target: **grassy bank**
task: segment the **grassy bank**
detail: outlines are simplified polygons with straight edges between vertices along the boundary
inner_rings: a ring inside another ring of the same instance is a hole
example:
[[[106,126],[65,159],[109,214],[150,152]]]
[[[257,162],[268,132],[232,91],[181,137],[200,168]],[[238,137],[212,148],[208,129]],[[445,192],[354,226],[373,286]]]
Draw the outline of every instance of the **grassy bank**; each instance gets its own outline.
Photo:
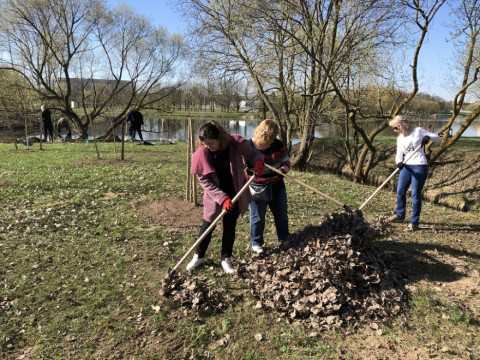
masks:
[[[401,316],[372,324],[354,323],[345,328],[317,333],[293,324],[276,312],[265,312],[255,307],[255,301],[246,295],[223,313],[207,316],[186,312],[169,299],[159,295],[161,281],[168,267],[172,267],[196,240],[198,227],[179,228],[150,220],[138,212],[139,205],[167,199],[183,199],[185,192],[186,144],[145,146],[126,143],[126,161],[119,161],[119,145],[99,143],[101,159],[97,161],[94,144],[44,144],[44,151],[38,151],[38,143],[28,150],[15,151],[12,144],[0,144],[0,357],[7,359],[306,359],[410,359],[425,358],[448,359],[471,359],[480,357],[479,287],[480,255],[478,213],[464,213],[425,202],[422,214],[421,231],[405,234],[402,224],[389,226],[376,242],[381,251],[389,254],[406,277],[409,298]],[[287,185],[291,231],[296,232],[311,224],[318,224],[324,215],[338,210],[338,206],[290,181]],[[321,173],[291,171],[293,176],[356,209],[376,187],[352,183],[336,176]],[[245,291],[243,283],[224,275],[219,267],[218,228],[207,254],[209,265],[190,275],[195,279],[210,283],[227,294],[239,294]],[[395,203],[394,192],[383,191],[363,210],[368,220],[391,213]],[[248,217],[239,221],[233,260],[252,256],[248,246]],[[269,217],[266,233],[267,246],[276,247],[275,231]],[[190,213],[177,222],[197,221]]]

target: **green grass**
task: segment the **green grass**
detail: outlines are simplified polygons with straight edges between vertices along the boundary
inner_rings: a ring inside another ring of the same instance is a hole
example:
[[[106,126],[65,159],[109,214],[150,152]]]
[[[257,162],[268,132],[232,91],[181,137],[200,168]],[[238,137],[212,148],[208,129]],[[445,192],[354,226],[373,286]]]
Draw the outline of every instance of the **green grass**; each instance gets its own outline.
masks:
[[[478,229],[478,214],[461,212],[425,203],[422,218],[429,229],[412,234],[404,233],[399,225],[378,242],[379,248],[390,254],[406,273],[408,286],[413,287],[402,317],[384,320],[376,331],[365,324],[353,324],[347,328],[312,334],[310,330],[290,323],[278,313],[259,310],[254,307],[256,301],[248,296],[223,313],[208,317],[186,314],[169,299],[158,294],[165,271],[178,261],[195,240],[197,229],[189,231],[167,231],[163,225],[141,222],[131,203],[169,198],[185,198],[186,144],[145,146],[126,143],[126,161],[96,161],[94,144],[60,144],[44,144],[44,151],[38,151],[38,143],[28,150],[15,151],[12,144],[0,144],[0,358],[11,359],[190,359],[350,359],[367,358],[374,353],[378,358],[401,359],[410,356],[466,359],[480,357],[478,295],[457,295],[451,288],[456,282],[467,281],[478,284],[480,249],[473,229]],[[287,182],[291,231],[299,231],[309,224],[319,224],[323,215],[338,210],[337,205],[294,183]],[[376,188],[323,173],[291,171],[291,175],[348,205],[358,207]],[[218,266],[206,267],[192,275],[198,279],[206,277],[230,294],[241,293],[245,284],[225,276],[218,276]],[[394,192],[383,191],[364,209],[365,216],[372,221],[378,214],[390,214],[395,202]],[[237,239],[234,250],[236,258],[249,258],[248,239],[248,217],[239,221]],[[219,243],[217,231],[208,252],[209,260],[218,264]],[[102,159],[114,158],[114,143],[98,143]],[[265,237],[269,246],[275,246],[275,231],[269,214]],[[262,334],[262,341],[255,340],[255,334]],[[119,144],[115,158],[119,157]]]

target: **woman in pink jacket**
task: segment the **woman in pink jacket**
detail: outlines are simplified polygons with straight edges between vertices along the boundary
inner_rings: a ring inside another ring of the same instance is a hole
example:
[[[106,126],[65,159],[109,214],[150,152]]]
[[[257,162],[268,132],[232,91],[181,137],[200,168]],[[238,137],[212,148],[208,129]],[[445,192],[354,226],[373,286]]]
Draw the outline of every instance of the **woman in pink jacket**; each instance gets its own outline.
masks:
[[[250,192],[246,191],[241,195],[236,203],[232,204],[231,200],[247,181],[244,171],[243,158],[255,164],[254,171],[259,177],[264,173],[263,157],[247,140],[238,135],[230,135],[221,125],[213,120],[202,125],[199,130],[199,147],[192,157],[192,173],[197,175],[204,190],[204,195],[203,199],[204,207],[203,224],[199,233],[199,238],[219,215],[223,209],[228,211],[223,218],[223,226],[221,260],[221,264],[226,273],[230,274],[234,272],[231,259],[235,235],[236,222],[239,217],[244,215],[252,198]],[[204,256],[211,240],[213,229],[198,246],[192,259],[186,269],[190,271],[205,263]]]

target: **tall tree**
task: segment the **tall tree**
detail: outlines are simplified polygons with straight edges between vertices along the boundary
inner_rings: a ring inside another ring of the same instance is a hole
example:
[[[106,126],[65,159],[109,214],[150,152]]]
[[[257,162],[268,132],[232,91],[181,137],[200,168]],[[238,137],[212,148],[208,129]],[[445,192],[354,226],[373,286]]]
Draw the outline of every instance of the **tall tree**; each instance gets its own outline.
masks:
[[[440,144],[430,155],[430,162],[437,160],[443,153],[457,141],[474,120],[480,116],[480,91],[479,93],[480,83],[479,77],[480,69],[480,2],[477,0],[462,0],[461,3],[456,2],[452,2],[453,7],[452,10],[454,22],[454,28],[453,41],[456,46],[456,53],[457,57],[454,61],[458,64],[457,70],[459,82],[455,84],[458,89],[453,100],[453,111],[442,131],[446,134],[443,138]],[[471,112],[460,125],[457,131],[449,137],[450,131],[455,120],[456,120],[465,101],[469,97],[478,103],[472,108]]]
[[[348,158],[354,179],[358,181],[364,180],[367,176],[375,157],[376,149],[374,142],[375,137],[388,127],[388,122],[390,118],[402,112],[409,103],[413,100],[419,89],[418,76],[418,63],[421,50],[432,22],[441,6],[445,3],[445,0],[422,1],[412,0],[395,2],[400,11],[396,24],[402,24],[393,32],[382,32],[387,37],[373,37],[369,47],[360,52],[355,51],[356,57],[355,66],[349,76],[348,84],[344,87],[345,81],[334,73],[328,72],[328,76],[334,86],[336,95],[344,107],[347,114],[346,127],[351,126],[353,130],[353,147],[349,135],[345,139],[346,146],[349,151]],[[409,72],[406,77],[401,76],[405,66],[391,61],[387,58],[396,56],[398,46],[402,52],[410,50],[410,43],[414,43],[411,58],[401,60],[410,64]],[[373,79],[374,83],[379,85],[386,82],[386,91],[372,92],[365,91],[364,79]],[[378,67],[382,72],[376,70],[377,66],[363,62],[361,58],[364,51],[373,50],[377,55],[373,64],[377,65],[381,62],[387,66]],[[383,121],[370,132],[359,121],[372,118],[383,119]],[[366,94],[376,98],[378,106],[372,110],[365,106],[363,99]],[[386,109],[384,101],[385,94],[394,99]],[[403,41],[395,40],[405,30],[407,37],[400,37]],[[360,84],[356,84],[352,79],[359,79]],[[406,87],[411,89],[406,92],[402,90]],[[377,20],[377,16],[370,20]],[[382,22],[383,26],[389,25]],[[358,142],[358,136],[362,140]]]
[[[3,0],[0,24],[0,43],[3,53],[0,63],[2,68],[19,73],[49,106],[71,119],[80,138],[87,137],[90,123],[114,107],[119,107],[112,122],[114,126],[124,121],[125,114],[132,105],[140,109],[151,106],[169,94],[161,90],[173,79],[175,66],[183,54],[183,42],[181,37],[170,35],[163,27],[153,28],[147,19],[134,13],[130,7],[122,6],[109,11],[104,0]]]
[[[292,164],[303,169],[309,161],[316,126],[329,120],[325,115],[330,107],[335,86],[341,89],[347,88],[349,83],[358,79],[359,69],[366,69],[374,63],[386,40],[391,41],[396,28],[392,23],[400,15],[395,1],[382,0],[370,1],[322,1],[318,0],[272,1],[184,0],[184,12],[192,16],[202,58],[207,59],[217,68],[235,73],[248,74],[257,88],[259,95],[269,111],[269,115],[281,125],[281,139],[289,145],[293,135],[300,136],[300,143],[295,153],[291,154]]]

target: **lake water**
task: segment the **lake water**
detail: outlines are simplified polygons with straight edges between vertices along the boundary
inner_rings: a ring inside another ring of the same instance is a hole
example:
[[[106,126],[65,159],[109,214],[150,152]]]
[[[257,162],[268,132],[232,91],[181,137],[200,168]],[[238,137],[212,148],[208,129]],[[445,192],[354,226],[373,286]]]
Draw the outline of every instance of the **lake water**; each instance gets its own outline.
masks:
[[[142,133],[145,141],[158,141],[162,139],[172,139],[183,141],[186,139],[187,119],[155,119],[145,118]],[[216,120],[232,134],[238,134],[248,139],[253,138],[254,129],[258,125],[259,121],[244,121]],[[448,116],[439,116],[436,120],[430,119],[417,124],[411,123],[415,126],[421,126],[432,132],[438,132],[447,122]],[[316,127],[315,133],[315,137],[319,138],[342,135],[340,129],[330,125],[321,125]],[[475,120],[461,137],[480,137],[480,120]],[[102,126],[96,126],[96,137],[106,132],[109,126],[107,123]],[[463,116],[459,116],[453,125],[452,132],[456,132],[465,118]],[[369,132],[377,126],[379,122],[373,122],[363,123],[364,128]],[[393,136],[395,132],[388,126],[380,135],[389,136]],[[7,133],[5,134],[0,134],[0,141],[8,141],[12,137]],[[203,122],[198,118],[195,122],[196,132]],[[120,137],[121,135],[121,128],[119,125],[115,130],[115,134]],[[19,138],[24,138],[24,131],[20,131],[15,135]],[[33,133],[29,133],[29,136],[39,136],[38,131]],[[91,133],[88,139],[94,139]],[[294,139],[293,144],[299,141]]]
[[[143,133],[144,139],[154,141],[162,139],[174,139],[182,141],[186,139],[186,134],[187,120],[183,119],[173,120],[175,119],[166,119],[163,121],[159,119],[144,119]],[[259,122],[257,121],[240,121],[216,120],[232,134],[238,134],[248,139],[252,138],[255,128]],[[431,119],[418,124],[412,123],[415,126],[421,126],[432,132],[436,133],[447,123],[448,117],[439,117],[435,120]],[[317,138],[341,135],[341,131],[333,126],[327,125],[321,125],[316,127],[315,134]],[[480,137],[480,121],[476,119],[463,134],[462,137]],[[459,116],[452,126],[453,134],[457,131],[464,120],[464,116]],[[375,128],[379,122],[370,122],[363,125],[367,133]],[[393,136],[395,135],[392,129],[389,127],[379,135],[388,136]],[[203,122],[196,120],[195,124],[196,132]],[[116,129],[115,134],[121,135],[121,129]]]

